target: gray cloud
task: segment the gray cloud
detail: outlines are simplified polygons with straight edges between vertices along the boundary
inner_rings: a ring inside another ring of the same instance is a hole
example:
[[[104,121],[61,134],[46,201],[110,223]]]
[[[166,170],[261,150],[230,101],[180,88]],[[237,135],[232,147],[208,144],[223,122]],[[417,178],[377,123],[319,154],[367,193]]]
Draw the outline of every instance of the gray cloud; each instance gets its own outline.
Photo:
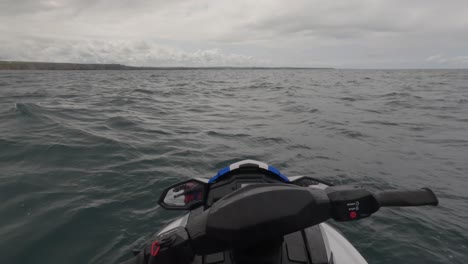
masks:
[[[468,55],[468,2],[460,0],[418,0],[410,1],[398,0],[388,1],[366,0],[329,1],[307,0],[283,1],[260,0],[254,1],[200,0],[196,1],[136,0],[0,0],[0,58],[63,60],[130,63],[140,65],[213,65],[217,64],[289,66],[319,66],[373,68],[466,67],[464,58]],[[435,54],[443,54],[446,58],[443,64],[437,59],[428,60]],[[144,42],[149,48],[143,52],[139,48]]]
[[[249,56],[223,52],[218,49],[213,49],[197,50],[188,52],[176,48],[143,41],[104,41],[100,40],[78,41],[69,41],[33,38],[29,39],[20,38],[4,42],[0,51],[0,60],[40,61],[61,62],[102,63],[118,63],[136,66],[237,66],[248,66],[263,65],[267,63]]]
[[[431,63],[444,64],[453,65],[457,65],[461,66],[463,65],[468,66],[468,56],[459,56],[449,57],[439,54],[435,55],[433,55],[426,58],[426,61]]]

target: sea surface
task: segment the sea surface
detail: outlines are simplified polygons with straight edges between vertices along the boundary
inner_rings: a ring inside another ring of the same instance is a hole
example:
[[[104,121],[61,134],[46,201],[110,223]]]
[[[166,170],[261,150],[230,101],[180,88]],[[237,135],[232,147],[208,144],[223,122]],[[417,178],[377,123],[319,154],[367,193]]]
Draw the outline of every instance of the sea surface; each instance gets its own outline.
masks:
[[[468,263],[468,70],[194,70],[115,71],[0,71],[0,263],[40,263],[49,264],[116,263],[130,258],[132,249],[142,247],[161,226],[180,214],[165,211],[156,204],[162,190],[169,185],[192,177],[211,176],[219,169],[233,162],[247,158],[263,161],[277,167],[287,176],[309,175],[340,184],[362,185],[374,191],[402,188],[431,187],[439,197],[441,206],[397,209],[384,208],[370,218],[350,223],[331,223],[344,233],[370,263]]]

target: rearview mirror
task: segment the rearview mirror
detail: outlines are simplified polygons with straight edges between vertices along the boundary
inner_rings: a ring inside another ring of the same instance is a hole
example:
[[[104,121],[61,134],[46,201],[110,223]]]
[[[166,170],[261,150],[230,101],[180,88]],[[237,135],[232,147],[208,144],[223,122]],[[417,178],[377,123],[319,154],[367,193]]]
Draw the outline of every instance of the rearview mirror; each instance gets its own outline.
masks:
[[[206,191],[206,183],[194,179],[173,185],[164,190],[159,199],[158,204],[164,208],[171,210],[189,210],[198,206],[202,205],[204,202]]]

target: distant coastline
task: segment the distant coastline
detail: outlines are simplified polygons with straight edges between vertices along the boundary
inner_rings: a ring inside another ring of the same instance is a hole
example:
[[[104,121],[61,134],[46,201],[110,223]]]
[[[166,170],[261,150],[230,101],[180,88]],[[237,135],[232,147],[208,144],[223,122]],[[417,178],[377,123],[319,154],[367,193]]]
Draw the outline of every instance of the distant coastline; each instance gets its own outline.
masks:
[[[334,68],[324,68],[302,67],[140,67],[128,66],[120,64],[93,64],[71,63],[63,63],[41,62],[34,62],[12,61],[0,61],[0,70],[181,70],[204,69],[253,69],[251,70],[262,69],[318,69],[329,70]]]

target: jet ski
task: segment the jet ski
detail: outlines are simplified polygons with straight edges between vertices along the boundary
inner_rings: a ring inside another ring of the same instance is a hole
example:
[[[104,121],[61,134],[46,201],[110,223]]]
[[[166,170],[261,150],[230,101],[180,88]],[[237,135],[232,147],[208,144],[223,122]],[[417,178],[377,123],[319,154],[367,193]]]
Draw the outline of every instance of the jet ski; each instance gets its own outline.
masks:
[[[213,178],[194,178],[171,186],[164,190],[158,202],[161,207],[168,210],[188,210],[187,214],[175,220],[160,230],[146,247],[138,251],[134,251],[134,257],[125,264],[187,264],[262,263],[281,264],[285,263],[304,264],[363,264],[368,263],[346,238],[326,221],[331,219],[341,222],[355,221],[369,217],[382,207],[438,205],[438,199],[430,189],[426,188],[411,190],[372,192],[360,186],[337,186],[322,180],[305,176],[286,177],[277,169],[262,162],[251,160],[243,160],[220,170]]]

